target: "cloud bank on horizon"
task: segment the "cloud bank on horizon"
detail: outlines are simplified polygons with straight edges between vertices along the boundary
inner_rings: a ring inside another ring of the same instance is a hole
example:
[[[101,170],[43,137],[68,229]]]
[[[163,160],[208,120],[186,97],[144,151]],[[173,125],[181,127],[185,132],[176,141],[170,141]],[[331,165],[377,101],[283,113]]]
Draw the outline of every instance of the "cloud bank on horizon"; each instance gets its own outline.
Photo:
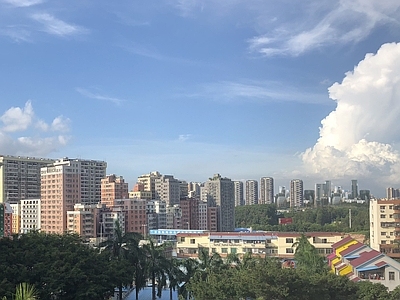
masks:
[[[329,95],[337,104],[336,109],[321,121],[320,136],[315,145],[304,152],[301,156],[304,166],[308,172],[321,174],[327,178],[362,177],[372,177],[387,183],[397,182],[400,174],[400,155],[396,146],[400,144],[400,137],[398,133],[400,129],[400,123],[398,119],[400,112],[400,43],[383,44],[376,54],[367,54],[363,60],[356,66],[352,72],[348,72],[341,83],[334,83],[329,89]]]
[[[51,153],[57,151],[62,147],[66,145],[69,139],[68,133],[70,120],[62,116],[58,116],[53,119],[51,123],[47,123],[43,120],[37,117],[33,109],[31,101],[26,101],[24,108],[16,107],[12,107],[0,116],[0,153],[27,156],[46,156]]]

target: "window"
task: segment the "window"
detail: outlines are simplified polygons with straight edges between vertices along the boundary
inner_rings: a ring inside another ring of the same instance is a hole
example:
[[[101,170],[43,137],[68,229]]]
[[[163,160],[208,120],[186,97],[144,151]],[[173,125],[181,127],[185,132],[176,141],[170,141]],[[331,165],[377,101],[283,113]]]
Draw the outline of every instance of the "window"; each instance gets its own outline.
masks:
[[[393,206],[389,206],[389,209],[393,209]]]
[[[395,280],[395,272],[389,272],[389,280]]]
[[[212,248],[212,253],[216,253],[216,248]]]
[[[384,236],[386,235],[386,232],[381,232],[381,235]]]
[[[181,241],[180,239],[181,242],[185,242],[185,237],[181,237]]]
[[[381,243],[382,244],[386,244],[386,240],[382,240]]]
[[[231,248],[231,253],[236,254],[237,252],[237,248]]]
[[[292,248],[286,248],[286,253],[294,253],[294,249]]]
[[[381,204],[380,209],[384,210],[385,208],[386,207],[382,205]]]
[[[325,238],[323,238],[322,241],[322,243],[327,243],[327,239]]]
[[[228,248],[221,248],[221,253],[228,253]]]
[[[293,244],[293,238],[286,238],[286,243],[290,243]]]
[[[190,244],[195,244],[195,239],[190,239]]]
[[[381,214],[380,217],[381,218],[386,218],[386,215],[385,214]]]

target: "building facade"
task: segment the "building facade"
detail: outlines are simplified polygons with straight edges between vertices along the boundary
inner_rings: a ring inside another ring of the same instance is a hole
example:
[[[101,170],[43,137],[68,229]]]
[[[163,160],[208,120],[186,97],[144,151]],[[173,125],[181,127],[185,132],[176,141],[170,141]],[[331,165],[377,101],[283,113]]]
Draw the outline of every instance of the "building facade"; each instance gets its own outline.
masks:
[[[394,199],[390,200],[384,199],[371,199],[369,204],[370,210],[370,245],[372,249],[384,253],[393,258],[400,258],[400,248],[397,246],[400,241],[400,199]]]
[[[111,207],[115,199],[120,199],[129,198],[128,185],[122,176],[117,176],[114,174],[110,175],[107,175],[106,178],[101,179],[101,203],[107,205],[105,206]]]
[[[274,179],[271,177],[262,177],[260,180],[260,204],[270,204],[274,203]]]
[[[20,229],[20,233],[25,233],[41,229],[41,199],[28,199],[26,200],[20,200],[20,211],[21,215],[20,222],[21,220]]]
[[[207,191],[207,202],[210,207],[217,207],[218,217],[218,231],[233,231],[235,227],[235,218],[234,211],[235,207],[234,188],[234,184],[232,180],[228,178],[223,178],[220,174],[216,174],[205,183],[205,187]]]
[[[299,179],[292,179],[290,183],[290,207],[302,207],[303,205],[304,198],[303,189],[303,181]]]
[[[177,236],[177,254],[178,258],[192,257],[197,258],[200,249],[204,249],[210,253],[217,253],[224,257],[232,253],[241,256],[248,253],[262,257],[276,257],[284,259],[293,259],[295,250],[294,244],[301,235],[300,233],[278,232],[207,232],[203,233],[179,233]],[[317,250],[320,255],[325,256],[332,253],[332,245],[343,238],[343,234],[333,232],[329,233],[325,232],[311,232],[305,234],[310,242]]]
[[[244,185],[242,181],[234,181],[234,192],[235,202],[235,206],[240,206],[245,205],[244,194]]]
[[[246,205],[253,205],[258,204],[258,181],[256,180],[247,180],[246,183],[246,200],[245,198]]]
[[[54,233],[61,234],[67,231],[67,211],[73,211],[76,203],[87,204],[98,204],[101,200],[101,181],[106,175],[106,162],[102,161],[63,158],[41,169],[41,231],[48,233]]]
[[[6,202],[13,203],[18,203],[19,200],[24,199],[35,199],[40,198],[40,192],[41,194],[40,186],[41,168],[54,162],[54,160],[50,159],[30,157],[10,156],[6,155],[0,155],[0,203]]]

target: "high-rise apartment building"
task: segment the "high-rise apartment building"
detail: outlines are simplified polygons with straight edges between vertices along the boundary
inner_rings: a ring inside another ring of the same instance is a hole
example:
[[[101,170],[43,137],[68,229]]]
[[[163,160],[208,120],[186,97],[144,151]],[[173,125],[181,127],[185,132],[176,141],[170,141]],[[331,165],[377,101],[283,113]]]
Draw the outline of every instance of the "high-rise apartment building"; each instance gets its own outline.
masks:
[[[101,203],[109,207],[113,205],[115,199],[120,199],[129,198],[128,185],[122,176],[117,176],[114,174],[107,176],[101,180]]]
[[[260,204],[270,204],[274,203],[274,179],[271,177],[262,177],[260,180]]]
[[[351,180],[351,199],[357,199],[359,195],[358,194],[358,184],[357,180]]]
[[[144,189],[144,185],[141,183],[136,183],[133,189],[129,193],[129,198],[136,199],[141,199],[150,200],[154,197],[152,197],[152,192],[150,191],[145,191]]]
[[[15,203],[22,199],[36,199],[40,198],[40,172],[41,168],[55,161],[51,159],[28,157],[12,156],[4,155],[0,155],[0,203],[4,202]]]
[[[85,204],[96,204],[100,202],[101,198],[101,180],[105,177],[107,164],[103,161],[87,160],[63,158],[41,169],[41,231],[48,233],[54,233],[61,234],[67,231],[67,211],[74,211],[74,205],[78,203]]]
[[[0,238],[3,237],[8,237],[12,235],[13,234],[12,229],[12,216],[13,212],[10,203],[5,202],[7,203],[0,203]]]
[[[290,207],[302,207],[303,205],[303,181],[299,179],[292,179],[290,183]]]
[[[20,232],[25,233],[41,229],[41,199],[27,199],[20,201],[20,215],[21,213],[20,222],[21,222],[20,227]]]
[[[234,181],[234,192],[235,202],[235,206],[240,206],[245,205],[244,196],[244,185],[242,181]]]
[[[139,176],[137,182],[143,184],[144,190],[145,191],[149,191],[153,194],[152,195],[151,199],[156,199],[156,195],[155,182],[156,179],[161,177],[161,174],[157,171],[152,172],[148,173],[150,174],[146,174]]]
[[[71,211],[67,211],[67,232],[79,234],[84,240],[88,241],[92,239],[96,239],[100,231],[100,215],[105,206],[101,204],[86,204],[74,204],[74,209]]]
[[[13,212],[12,215],[12,230],[13,234],[18,233],[20,233],[21,223],[21,207],[20,203],[19,203],[10,204],[10,205]]]
[[[258,204],[258,181],[256,180],[247,180],[246,183],[246,200],[245,198],[246,205],[251,205]]]
[[[215,174],[210,180],[205,183],[208,195],[208,200],[209,206],[218,208],[218,216],[217,214],[218,222],[218,231],[233,231],[235,228],[235,219],[234,210],[235,206],[234,189],[234,184],[232,180],[228,178],[224,178],[219,174]]]
[[[172,206],[176,204],[179,204],[180,198],[180,189],[181,185],[179,180],[175,179],[172,175],[163,175],[158,178],[155,179],[155,200],[161,200],[166,202],[168,206]]]

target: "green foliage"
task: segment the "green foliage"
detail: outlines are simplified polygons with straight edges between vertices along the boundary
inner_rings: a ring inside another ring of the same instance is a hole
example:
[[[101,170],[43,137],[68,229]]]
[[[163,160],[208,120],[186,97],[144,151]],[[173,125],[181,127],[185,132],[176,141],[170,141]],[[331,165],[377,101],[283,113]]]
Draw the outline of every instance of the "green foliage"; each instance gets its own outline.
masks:
[[[342,232],[358,232],[362,231],[369,236],[369,214],[368,205],[364,204],[347,204],[333,205],[315,208],[307,208],[303,210],[292,210],[282,213],[277,212],[275,205],[263,205],[255,205],[239,206],[235,208],[235,215],[236,227],[251,227],[255,230],[298,232],[312,232],[318,231],[333,232],[337,231]],[[282,225],[278,225],[278,218],[287,217],[293,218],[293,224]],[[349,209],[351,209],[352,215],[352,228],[349,228]]]
[[[306,236],[303,233],[298,240],[292,247],[296,247],[294,256],[296,263],[296,269],[301,270],[315,274],[322,274],[328,272],[328,268],[324,261],[324,258],[320,255],[318,253],[315,247],[311,244]]]
[[[113,277],[110,273],[108,258],[82,243],[79,237],[75,235],[48,235],[35,232],[12,239],[0,239],[0,252],[8,255],[0,255],[0,277],[3,281],[0,285],[0,294],[10,299],[16,286],[21,282],[25,282],[35,286],[37,290],[39,299],[51,299],[52,296],[64,299],[102,299],[114,289]]]

